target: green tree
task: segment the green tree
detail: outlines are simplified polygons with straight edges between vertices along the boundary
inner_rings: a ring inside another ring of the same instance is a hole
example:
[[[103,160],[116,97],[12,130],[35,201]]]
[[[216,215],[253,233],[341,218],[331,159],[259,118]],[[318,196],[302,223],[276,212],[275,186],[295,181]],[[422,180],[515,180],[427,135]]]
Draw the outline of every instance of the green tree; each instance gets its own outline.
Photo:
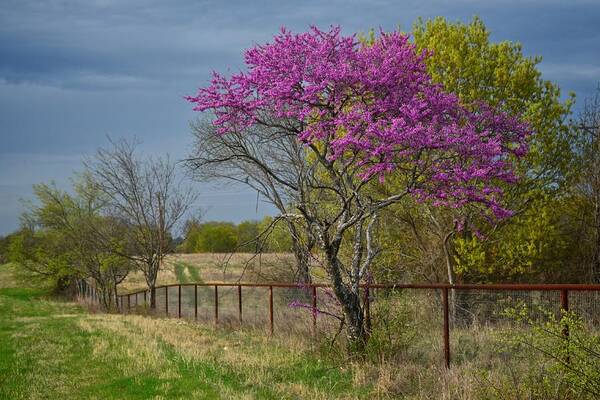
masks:
[[[478,280],[533,279],[533,272],[547,273],[563,260],[555,259],[568,244],[560,233],[564,223],[559,213],[562,208],[548,199],[556,199],[560,203],[566,195],[571,176],[571,160],[570,131],[566,120],[570,114],[573,101],[573,94],[565,101],[561,100],[559,87],[551,82],[543,79],[537,67],[542,58],[525,56],[519,43],[504,41],[496,43],[490,41],[490,32],[479,18],[475,18],[469,23],[452,23],[441,17],[429,21],[418,20],[413,29],[414,42],[419,50],[430,52],[431,56],[426,59],[427,67],[434,81],[443,85],[447,91],[455,93],[464,105],[475,109],[478,102],[484,101],[528,122],[533,133],[529,140],[529,154],[517,162],[519,181],[516,185],[504,185],[506,204],[516,215],[504,221],[499,221],[480,232],[482,217],[476,210],[467,208],[460,210],[436,209],[426,204],[404,204],[395,208],[382,220],[381,231],[387,248],[401,248],[396,242],[414,241],[413,249],[397,255],[403,265],[407,264],[414,268],[413,275],[426,275],[430,279],[445,279],[450,282],[461,280]],[[542,214],[547,225],[532,224]],[[387,185],[395,185],[391,180]]]
[[[259,225],[258,221],[249,220],[243,221],[237,225],[237,234],[238,246],[237,251],[242,252],[257,252],[259,245],[258,241],[259,239]]]
[[[27,226],[11,241],[10,248],[11,259],[30,271],[51,281],[57,289],[62,290],[73,284],[75,279],[89,279],[93,281],[99,292],[101,302],[108,310],[112,307],[117,295],[117,286],[133,267],[125,238],[128,227],[118,220],[106,215],[106,200],[88,178],[84,177],[72,187],[74,194],[69,194],[53,186],[42,184],[34,185],[34,192],[38,205],[31,205],[28,211],[22,216]]]
[[[259,232],[263,233],[265,237],[263,240],[262,251],[267,252],[290,252],[292,249],[292,238],[286,226],[286,222],[282,219],[276,219],[270,216],[268,216],[263,218],[259,224]]]
[[[200,225],[197,236],[197,240],[194,246],[195,252],[208,252],[221,253],[234,252],[238,243],[237,232],[235,225],[227,222],[208,222]]]
[[[46,283],[56,292],[63,292],[69,288],[75,280],[83,276],[73,266],[76,255],[69,246],[64,234],[54,230],[47,230],[28,227],[24,227],[10,237],[7,254],[8,260],[17,264],[32,274],[34,279],[38,279]]]
[[[195,248],[198,242],[198,237],[200,229],[201,223],[199,219],[195,218],[192,218],[185,222],[184,233],[184,240],[180,245],[177,250],[181,252],[187,253],[191,253],[195,252]]]

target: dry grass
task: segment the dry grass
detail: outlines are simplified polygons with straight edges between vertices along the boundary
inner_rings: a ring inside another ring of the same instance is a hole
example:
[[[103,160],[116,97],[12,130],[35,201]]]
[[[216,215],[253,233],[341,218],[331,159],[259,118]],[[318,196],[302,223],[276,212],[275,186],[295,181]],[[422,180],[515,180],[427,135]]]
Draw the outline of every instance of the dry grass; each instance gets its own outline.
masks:
[[[500,338],[515,326],[501,324],[461,327],[453,327],[451,337],[452,367],[449,371],[442,366],[442,334],[439,307],[435,296],[406,291],[396,297],[383,298],[372,304],[373,317],[399,315],[397,319],[387,318],[388,330],[376,325],[377,333],[372,336],[366,358],[349,357],[342,342],[329,343],[336,324],[327,324],[325,316],[319,316],[319,336],[314,338],[309,335],[310,312],[287,308],[285,292],[276,297],[275,336],[267,336],[264,314],[254,326],[239,328],[235,320],[235,296],[223,292],[220,326],[214,327],[209,318],[197,323],[191,321],[138,315],[94,314],[82,313],[75,305],[32,297],[27,290],[0,289],[0,335],[3,345],[0,349],[0,372],[9,374],[10,384],[4,388],[0,384],[0,398],[73,398],[125,398],[322,399],[409,399],[413,400],[542,399],[548,398],[527,392],[529,382],[544,379],[544,368],[537,358],[506,352],[499,347]],[[265,306],[264,293],[256,295],[256,306]],[[193,262],[191,258],[182,257],[172,262]],[[0,268],[0,277],[9,276],[6,268]],[[207,257],[201,259],[207,266],[211,260]]]
[[[176,269],[177,263],[187,267],[186,273],[189,282],[196,282],[195,276],[199,277],[201,281],[230,282],[244,281],[249,282],[282,281],[290,281],[292,276],[293,255],[286,253],[271,253],[258,255],[247,253],[222,254],[217,253],[199,253],[195,254],[177,254],[169,255],[165,258],[163,266],[157,278],[157,285],[181,283],[181,279],[177,276]],[[146,284],[142,273],[137,271],[131,273],[121,285],[121,290],[125,292],[142,289]],[[188,271],[192,268],[196,271]]]

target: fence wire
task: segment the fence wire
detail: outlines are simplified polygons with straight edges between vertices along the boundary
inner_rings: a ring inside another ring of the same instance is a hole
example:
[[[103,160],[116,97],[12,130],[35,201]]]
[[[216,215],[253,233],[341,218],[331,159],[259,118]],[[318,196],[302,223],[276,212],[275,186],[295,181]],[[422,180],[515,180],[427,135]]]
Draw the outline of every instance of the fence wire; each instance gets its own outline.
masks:
[[[541,322],[550,314],[560,318],[562,306],[579,315],[591,328],[600,329],[600,285],[556,285],[374,285],[361,288],[361,298],[367,327],[371,336],[369,346],[384,346],[397,357],[424,361],[431,364],[444,360],[449,366],[451,348],[454,362],[467,361],[480,356],[489,345],[488,339],[503,329],[520,329],[514,318],[507,314],[507,310],[527,307],[529,318]],[[147,290],[119,296],[119,308],[121,312],[142,312],[162,316],[195,320],[201,323],[237,328],[243,327],[280,335],[296,335],[301,338],[314,337],[343,341],[344,316],[340,304],[328,285],[238,284],[211,283],[207,284],[187,284],[156,287],[156,308],[149,311],[150,294]],[[78,284],[78,295],[88,303],[97,302],[99,297],[93,287],[83,282]]]

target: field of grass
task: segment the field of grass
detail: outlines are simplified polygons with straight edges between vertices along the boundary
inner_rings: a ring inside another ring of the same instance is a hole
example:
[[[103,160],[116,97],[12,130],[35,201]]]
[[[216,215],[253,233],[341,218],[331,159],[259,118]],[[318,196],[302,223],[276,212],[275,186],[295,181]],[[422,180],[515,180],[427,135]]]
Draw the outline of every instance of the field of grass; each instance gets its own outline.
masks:
[[[214,327],[209,318],[197,323],[183,319],[96,313],[77,304],[52,297],[45,288],[25,285],[17,279],[14,265],[0,265],[0,399],[213,399],[402,399],[419,400],[532,399],[563,398],[550,396],[547,365],[537,356],[507,352],[500,347],[498,338],[505,333],[501,326],[475,326],[453,329],[451,333],[452,367],[449,371],[442,366],[441,327],[432,298],[420,298],[413,294],[373,305],[374,327],[366,358],[348,357],[340,343],[330,345],[331,335],[325,332],[316,340],[297,327],[307,323],[289,314],[275,314],[276,334],[272,337],[266,334],[264,322],[240,329],[236,324],[220,320],[220,327]],[[203,279],[205,275],[193,276],[193,268],[183,259],[174,263],[173,274],[179,281]],[[379,313],[393,318],[378,318]]]
[[[10,266],[0,266],[2,286],[0,293],[0,399],[136,399],[161,398],[261,398],[270,399],[293,398],[369,398],[373,391],[372,384],[356,384],[349,369],[319,358],[300,343],[286,341],[285,345],[256,332],[219,330],[175,320],[110,314],[90,314],[76,304],[50,298],[44,289],[15,287],[17,283],[10,278]]]
[[[293,255],[285,253],[269,253],[258,256],[254,254],[246,253],[223,254],[217,253],[198,253],[196,254],[172,254],[167,256],[164,261],[163,268],[158,274],[157,285],[197,282],[235,282],[239,281],[252,282],[293,282]],[[146,285],[143,275],[139,272],[132,272],[120,286],[121,292],[143,289]],[[325,273],[316,268],[313,278],[316,282],[323,281]]]

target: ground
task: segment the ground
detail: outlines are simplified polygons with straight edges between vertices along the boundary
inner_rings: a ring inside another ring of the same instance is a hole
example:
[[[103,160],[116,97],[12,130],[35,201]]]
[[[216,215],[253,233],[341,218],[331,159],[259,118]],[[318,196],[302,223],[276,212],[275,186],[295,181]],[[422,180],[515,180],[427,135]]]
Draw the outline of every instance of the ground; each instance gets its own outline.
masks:
[[[319,315],[319,334],[314,338],[310,333],[310,314],[304,310],[304,321],[292,312],[284,300],[285,294],[275,298],[275,336],[268,336],[264,318],[265,294],[257,293],[255,315],[264,317],[246,325],[252,313],[244,310],[244,327],[240,329],[234,307],[227,323],[228,303],[235,305],[235,296],[222,292],[219,327],[215,327],[211,318],[211,292],[207,296],[207,318],[196,323],[191,320],[134,315],[105,314],[53,295],[42,285],[19,279],[15,265],[0,265],[0,399],[214,399],[396,399],[426,400],[528,399],[567,398],[554,396],[561,380],[549,379],[547,364],[530,352],[507,352],[499,339],[515,332],[518,326],[493,323],[451,328],[452,369],[443,368],[442,336],[439,303],[434,293],[404,291],[391,297],[376,293],[381,298],[372,304],[373,330],[366,354],[359,358],[347,353],[339,341],[331,345],[331,331]],[[173,256],[163,278],[182,283],[215,280],[222,271],[218,256]],[[474,295],[487,316],[491,305],[502,305],[506,295],[489,299]],[[240,257],[221,278],[232,279],[243,270],[246,258]],[[576,296],[572,305],[584,304]],[[128,283],[135,288],[135,275]],[[278,266],[278,258],[270,261]],[[249,293],[244,297],[251,303]]]
[[[227,399],[236,398],[369,398],[373,390],[369,384],[356,384],[349,370],[320,359],[302,346],[286,339],[285,347],[275,339],[255,332],[215,329],[177,320],[109,314],[90,314],[78,305],[52,298],[43,288],[21,287],[11,276],[11,265],[0,266],[0,344],[0,399],[76,399],[221,398]]]

